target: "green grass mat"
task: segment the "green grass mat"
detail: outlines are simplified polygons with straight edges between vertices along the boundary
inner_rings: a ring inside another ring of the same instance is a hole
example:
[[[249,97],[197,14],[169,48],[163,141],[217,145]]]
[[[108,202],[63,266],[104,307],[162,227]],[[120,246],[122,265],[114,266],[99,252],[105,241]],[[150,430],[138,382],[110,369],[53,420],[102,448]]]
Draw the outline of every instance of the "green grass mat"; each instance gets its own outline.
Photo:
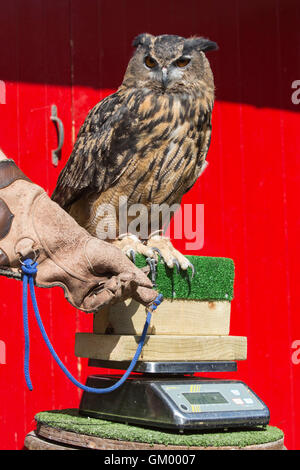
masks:
[[[188,299],[199,300],[226,300],[231,301],[233,297],[234,271],[234,264],[233,260],[228,258],[212,257],[186,256],[195,267],[195,276],[191,280],[191,269],[177,273],[176,266],[172,269],[168,268],[163,262],[159,261],[157,267],[157,290],[166,298]],[[136,264],[139,268],[146,266],[145,256],[140,255],[136,255]]]
[[[162,444],[166,445],[215,447],[228,446],[244,447],[248,445],[254,445],[267,443],[276,441],[284,437],[283,433],[279,428],[268,426],[265,428],[257,428],[254,430],[232,431],[196,433],[188,433],[180,434],[173,432],[163,431],[101,420],[99,419],[80,416],[77,409],[67,409],[63,410],[57,410],[40,412],[35,416],[36,422],[59,429],[102,438],[151,444]]]
[[[195,276],[191,280],[191,269],[177,273],[176,268],[170,269],[160,260],[157,266],[157,290],[166,298],[172,299],[211,300],[226,300],[230,301],[233,299],[234,269],[234,264],[233,259],[217,257],[208,257],[186,256],[195,267]],[[19,274],[0,269],[0,275],[17,279],[22,279]],[[136,257],[136,265],[140,268],[147,265],[145,257],[138,254]]]

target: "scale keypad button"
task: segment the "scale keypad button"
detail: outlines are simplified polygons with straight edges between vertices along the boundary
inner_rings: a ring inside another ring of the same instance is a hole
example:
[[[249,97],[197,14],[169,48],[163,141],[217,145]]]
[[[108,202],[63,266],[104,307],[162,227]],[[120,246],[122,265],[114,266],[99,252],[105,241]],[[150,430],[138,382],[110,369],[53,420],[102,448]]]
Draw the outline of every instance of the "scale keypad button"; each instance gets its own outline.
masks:
[[[235,404],[239,404],[240,405],[244,404],[243,400],[240,398],[233,398],[232,400]]]

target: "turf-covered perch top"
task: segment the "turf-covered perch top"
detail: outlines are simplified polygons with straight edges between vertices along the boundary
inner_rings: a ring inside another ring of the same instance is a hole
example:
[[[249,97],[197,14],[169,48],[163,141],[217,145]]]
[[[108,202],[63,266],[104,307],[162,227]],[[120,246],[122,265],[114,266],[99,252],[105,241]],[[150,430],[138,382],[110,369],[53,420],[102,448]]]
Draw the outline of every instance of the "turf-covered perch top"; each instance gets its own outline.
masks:
[[[165,298],[169,298],[214,301],[230,301],[233,299],[234,271],[234,264],[233,260],[229,258],[215,257],[186,256],[194,266],[195,270],[195,274],[193,280],[191,274],[191,270],[177,272],[176,266],[172,269],[168,268],[162,261],[158,261],[157,269],[156,288]],[[141,268],[147,265],[145,257],[141,255],[136,255],[136,265]]]
[[[215,447],[230,446],[244,447],[248,445],[262,444],[269,442],[273,442],[283,438],[283,432],[278,428],[269,426],[265,427],[258,427],[251,429],[226,431],[206,432],[192,431],[181,434],[171,431],[143,427],[121,423],[112,422],[94,418],[80,416],[77,409],[67,409],[61,410],[43,411],[34,416],[38,425],[45,425],[56,429],[70,431],[76,433],[108,439],[147,443],[152,445],[159,444],[170,445]]]

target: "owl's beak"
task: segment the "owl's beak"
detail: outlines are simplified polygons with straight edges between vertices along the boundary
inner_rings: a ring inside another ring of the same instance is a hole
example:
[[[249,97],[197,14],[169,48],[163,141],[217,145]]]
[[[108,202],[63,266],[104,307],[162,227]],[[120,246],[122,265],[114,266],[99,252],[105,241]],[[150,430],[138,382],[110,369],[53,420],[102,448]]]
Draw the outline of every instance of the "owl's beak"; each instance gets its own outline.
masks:
[[[162,70],[162,83],[164,88],[166,88],[168,84],[169,79],[168,75],[168,71],[167,68],[163,67]]]

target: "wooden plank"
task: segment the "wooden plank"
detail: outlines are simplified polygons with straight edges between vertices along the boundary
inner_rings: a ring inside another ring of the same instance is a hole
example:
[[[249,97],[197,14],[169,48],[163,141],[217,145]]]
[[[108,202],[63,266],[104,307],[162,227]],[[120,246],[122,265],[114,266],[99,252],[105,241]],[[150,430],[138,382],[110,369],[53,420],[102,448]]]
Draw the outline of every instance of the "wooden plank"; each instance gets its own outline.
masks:
[[[96,333],[104,334],[106,332],[107,328],[109,325],[109,310],[110,312],[109,306],[104,306],[94,313],[93,318],[93,332]]]
[[[230,315],[231,304],[227,301],[218,301],[212,302],[208,301],[174,300],[176,301],[165,300],[153,314],[151,320],[148,332],[151,335],[189,335],[193,336],[212,335],[229,335]],[[138,335],[142,334],[146,316],[146,308],[134,300],[127,300],[105,309],[94,315],[94,333],[104,334],[108,325],[111,328],[113,333],[119,335]]]
[[[238,336],[189,336],[147,335],[145,343],[139,360],[150,361],[184,361],[221,360],[245,360],[247,356],[247,338]],[[137,348],[138,342],[140,337],[131,335],[104,335],[88,333],[77,333],[75,343],[75,355],[78,357],[117,361],[127,361],[132,359]]]
[[[77,450],[76,447],[72,447],[68,445],[64,445],[56,443],[55,441],[51,442],[50,440],[46,440],[42,438],[37,436],[34,431],[32,431],[26,435],[24,442],[24,446],[26,450],[55,450],[53,451],[60,450]]]

